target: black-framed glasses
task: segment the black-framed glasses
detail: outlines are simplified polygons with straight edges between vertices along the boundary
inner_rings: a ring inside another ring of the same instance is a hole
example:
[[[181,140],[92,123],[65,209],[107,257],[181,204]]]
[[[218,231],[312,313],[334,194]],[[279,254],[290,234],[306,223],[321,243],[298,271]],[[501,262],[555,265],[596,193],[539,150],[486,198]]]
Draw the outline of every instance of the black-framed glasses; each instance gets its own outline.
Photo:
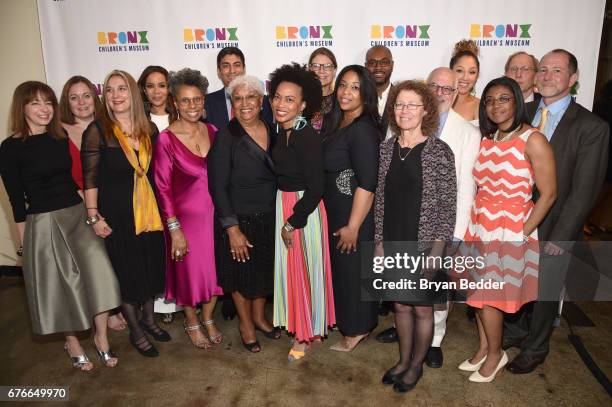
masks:
[[[438,93],[439,89],[443,95],[450,95],[457,89],[450,86],[445,86],[439,85],[434,82],[433,82],[426,84],[433,93]]]
[[[334,69],[335,67],[334,65],[329,63],[325,64],[313,63],[311,63],[308,65],[310,70],[315,71],[321,70],[326,71],[330,71]]]
[[[393,61],[389,59],[386,58],[378,60],[376,59],[371,59],[367,61],[366,62],[366,67],[373,68],[377,67],[378,66],[384,68],[389,67],[392,63]]]
[[[508,68],[508,72],[513,74],[517,74],[519,71],[523,74],[525,74],[529,72],[530,71],[537,71],[535,70],[537,69],[526,66],[520,66],[522,67],[516,66],[512,66]]]
[[[425,105],[422,104],[410,103],[405,104],[405,103],[398,102],[393,105],[394,109],[399,111],[410,110],[416,110]]]
[[[509,96],[503,95],[498,98],[488,97],[485,98],[484,102],[485,106],[492,106],[496,104],[504,105],[510,102],[513,98]]]

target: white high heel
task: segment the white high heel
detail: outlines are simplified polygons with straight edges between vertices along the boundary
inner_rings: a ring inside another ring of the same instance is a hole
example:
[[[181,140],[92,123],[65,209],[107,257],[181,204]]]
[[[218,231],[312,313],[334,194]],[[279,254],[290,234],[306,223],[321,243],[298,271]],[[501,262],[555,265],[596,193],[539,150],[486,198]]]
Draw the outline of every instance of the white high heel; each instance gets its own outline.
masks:
[[[470,359],[468,359],[461,363],[458,367],[459,370],[472,372],[477,371],[479,370],[480,366],[484,363],[486,359],[486,354],[480,361],[475,364],[470,363]]]
[[[508,363],[508,358],[506,352],[502,352],[502,357],[495,370],[489,377],[485,377],[480,374],[478,370],[475,371],[470,375],[469,380],[473,382],[483,383],[492,382],[495,378],[496,374]]]

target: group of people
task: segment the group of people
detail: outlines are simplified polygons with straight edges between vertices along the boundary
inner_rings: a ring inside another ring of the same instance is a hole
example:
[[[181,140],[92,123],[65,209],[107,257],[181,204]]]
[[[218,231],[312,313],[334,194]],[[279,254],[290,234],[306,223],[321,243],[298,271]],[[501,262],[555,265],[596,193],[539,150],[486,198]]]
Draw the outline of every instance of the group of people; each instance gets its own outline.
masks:
[[[148,66],[137,81],[127,72],[115,69],[105,78],[100,102],[90,81],[80,76],[69,79],[58,102],[51,88],[41,82],[25,82],[15,89],[11,111],[11,134],[0,146],[0,169],[23,245],[23,270],[34,333],[65,332],[67,352],[74,366],[83,370],[94,368],[73,332],[95,327],[94,343],[103,364],[112,368],[118,361],[106,338],[109,316],[129,328],[131,345],[145,357],[160,355],[150,340],[172,340],[153,318],[157,305],[185,311],[184,329],[195,347],[208,349],[224,340],[212,317],[218,296],[229,293],[237,309],[242,344],[251,353],[262,351],[256,330],[273,340],[281,338],[281,327],[294,337],[287,360],[299,360],[335,326],[343,336],[331,349],[348,353],[377,327],[379,302],[363,300],[362,258],[394,254],[397,242],[415,242],[414,255],[440,256],[456,243],[520,242],[522,262],[498,257],[482,270],[483,277],[508,283],[494,300],[478,290],[470,292],[466,302],[475,309],[480,343],[474,354],[459,366],[475,382],[490,382],[505,365],[513,373],[527,373],[545,360],[557,304],[538,300],[538,275],[546,271],[536,259],[566,254],[552,242],[540,249],[538,241],[577,240],[606,173],[609,126],[575,102],[569,94],[578,77],[577,61],[570,52],[556,48],[539,61],[524,51],[511,55],[504,75],[487,84],[480,100],[473,94],[480,66],[477,46],[470,40],[457,43],[449,67],[434,68],[425,80],[390,81],[395,66],[390,49],[376,45],[367,51],[364,65],[348,65],[339,71],[335,56],[327,47],[314,50],[305,66],[293,62],[271,72],[268,96],[258,78],[247,75],[244,55],[237,47],[222,48],[217,57],[217,72],[224,88],[208,94],[208,81],[199,71],[187,68],[170,73],[160,66]],[[423,291],[408,301],[394,301],[395,326],[378,335],[383,342],[399,341],[399,360],[381,378],[400,393],[412,389],[422,376],[424,362],[434,368],[442,366],[441,345],[451,304],[449,296]],[[521,353],[510,363],[503,348],[521,346]],[[265,304],[272,295],[273,321],[266,319]],[[440,270],[423,270],[417,274],[439,275]]]

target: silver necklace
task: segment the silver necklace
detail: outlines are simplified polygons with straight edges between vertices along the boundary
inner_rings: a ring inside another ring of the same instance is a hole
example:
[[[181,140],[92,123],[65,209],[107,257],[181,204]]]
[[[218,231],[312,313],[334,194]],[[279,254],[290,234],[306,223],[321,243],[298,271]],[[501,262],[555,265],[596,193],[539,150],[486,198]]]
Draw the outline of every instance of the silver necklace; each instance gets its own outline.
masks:
[[[401,154],[401,149],[402,147],[398,139],[398,156],[401,161],[404,161],[407,157],[413,151],[414,147],[409,149],[408,153],[406,153],[403,157]]]

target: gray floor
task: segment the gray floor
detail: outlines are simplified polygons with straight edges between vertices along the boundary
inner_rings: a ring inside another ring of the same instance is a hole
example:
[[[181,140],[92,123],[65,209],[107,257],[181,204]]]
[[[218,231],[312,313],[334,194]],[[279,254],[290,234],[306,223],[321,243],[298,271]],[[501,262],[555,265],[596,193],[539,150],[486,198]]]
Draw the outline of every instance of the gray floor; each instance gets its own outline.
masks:
[[[443,344],[445,363],[442,369],[426,369],[422,379],[412,392],[400,396],[380,383],[381,375],[397,360],[397,346],[377,343],[373,338],[366,341],[350,354],[336,353],[327,348],[339,339],[337,331],[317,349],[300,361],[290,364],[285,360],[290,341],[285,335],[281,340],[272,341],[260,336],[263,349],[260,354],[250,354],[241,347],[236,321],[222,321],[218,315],[219,325],[225,336],[222,346],[210,351],[195,350],[182,330],[182,315],[168,327],[174,341],[157,345],[161,355],[158,359],[143,358],[130,347],[126,332],[111,332],[112,347],[120,354],[120,362],[116,369],[104,368],[96,358],[94,371],[84,373],[70,368],[68,359],[62,350],[63,338],[56,336],[41,337],[32,335],[22,281],[17,278],[1,278],[0,283],[0,348],[3,352],[0,385],[69,385],[71,405],[108,405],[271,406],[374,406],[419,405],[433,406],[570,405],[592,406],[609,405],[611,400],[584,365],[567,339],[568,329],[564,322],[554,333],[551,341],[552,351],[546,362],[531,374],[518,376],[506,372],[489,384],[468,383],[468,375],[455,367],[475,349],[477,338],[475,326],[466,320],[464,306],[458,305],[450,316],[447,335]],[[608,376],[612,378],[612,303],[586,303],[579,305],[597,326],[576,328],[590,353]],[[382,318],[375,333],[393,323],[391,316]],[[95,354],[90,338],[85,336],[85,349],[92,358]],[[510,350],[510,356],[516,355],[517,350]]]

